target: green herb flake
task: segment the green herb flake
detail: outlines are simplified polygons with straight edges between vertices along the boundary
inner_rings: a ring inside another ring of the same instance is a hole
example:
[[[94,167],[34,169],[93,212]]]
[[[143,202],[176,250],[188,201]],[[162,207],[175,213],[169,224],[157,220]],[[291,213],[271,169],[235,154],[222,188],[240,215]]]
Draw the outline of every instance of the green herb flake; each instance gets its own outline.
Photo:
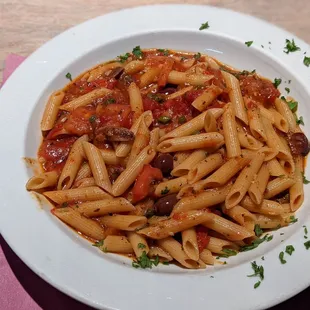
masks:
[[[298,118],[296,118],[296,123],[299,125],[305,125],[304,122],[303,117],[301,116]]]
[[[163,103],[165,100],[164,96],[161,94],[155,93],[157,94],[153,93],[149,93],[148,92],[147,97],[159,103]]]
[[[249,47],[253,44],[253,41],[246,41],[245,44],[246,45]]]
[[[279,255],[279,257],[281,264],[286,264],[287,261],[284,259],[284,253],[282,250]]]
[[[285,87],[285,91],[289,94],[290,93],[290,89],[287,87]]]
[[[100,247],[103,246],[104,242],[104,240],[99,240],[101,241],[98,241],[93,244],[92,245],[96,247]]]
[[[164,56],[168,56],[170,52],[169,51],[168,49],[157,49],[158,52],[163,53]]]
[[[273,86],[274,84],[275,88],[279,88],[277,87],[281,84],[282,80],[281,78],[275,78],[274,81]]]
[[[208,21],[206,22],[201,24],[200,28],[199,29],[200,31],[206,29],[208,29],[210,27],[208,23]]]
[[[268,237],[266,239],[267,242],[269,242],[273,239],[273,235],[267,235]]]
[[[306,57],[306,55],[303,60],[303,64],[308,67],[310,66],[310,57]]]
[[[165,195],[169,193],[169,191],[170,191],[168,187],[167,186],[161,191],[161,195]]]
[[[153,266],[157,266],[159,263],[159,258],[158,254],[155,258],[156,259],[150,259],[147,255],[145,251],[143,251],[142,255],[132,262],[132,266],[135,268],[140,268],[144,269],[149,268],[151,269]]]
[[[264,260],[265,260],[264,256],[262,256],[261,259]]]
[[[290,223],[292,224],[297,222],[298,220],[299,219],[294,217],[296,216],[290,216]]]
[[[261,228],[259,224],[255,224],[254,231],[256,236],[259,237],[263,234],[263,230]]]
[[[162,264],[165,265],[169,265],[171,264],[167,261],[163,261]]]
[[[304,243],[304,245],[306,249],[306,250],[310,249],[310,241],[308,241]]]
[[[267,234],[263,238],[259,238],[253,241],[252,242],[251,244],[242,246],[240,249],[240,252],[243,252],[252,250],[256,248],[262,243],[265,241],[271,241],[273,237]]]
[[[138,249],[145,249],[146,247],[146,245],[142,243],[138,243]]]
[[[253,274],[247,276],[250,277],[259,276],[261,280],[264,280],[264,267],[261,265],[257,265],[256,261],[252,261],[254,262],[251,262],[251,265],[254,272]]]
[[[71,73],[68,72],[65,76],[65,77],[71,81],[72,81],[72,78]]]
[[[187,122],[185,121],[187,121],[185,116],[183,115],[178,118],[178,122],[179,124],[183,124]]]
[[[130,53],[126,53],[126,54],[118,56],[120,62],[123,63],[130,57]]]
[[[258,288],[260,286],[261,282],[262,281],[259,281],[254,284],[254,289]]]
[[[117,101],[113,98],[109,98],[104,101],[104,105],[107,105],[115,103]]]
[[[215,277],[211,275],[210,278],[214,278]]]
[[[304,174],[303,172],[302,174],[303,180],[303,184],[307,185],[308,183],[309,185],[310,181],[308,180],[307,179],[305,175]]]
[[[302,226],[304,227],[304,232],[306,236],[308,234],[308,230],[306,226]]]
[[[296,101],[290,100],[292,101],[287,101],[285,97],[283,96],[281,96],[281,99],[286,102],[286,103],[292,112],[295,113],[297,110],[298,106],[298,102]]]
[[[133,48],[132,53],[137,59],[142,59],[143,57],[143,53],[140,47],[141,46],[137,46]]]
[[[200,59],[201,57],[201,53],[199,52],[193,56],[196,60]]]
[[[94,123],[95,122],[97,118],[96,115],[92,115],[89,119],[90,124],[91,123]]]
[[[228,258],[226,257],[234,256],[238,254],[238,252],[234,250],[226,248],[225,248],[221,251],[225,254],[220,255],[222,256]]]
[[[295,52],[300,50],[300,49],[295,43],[293,38],[292,41],[291,41],[287,39],[286,40],[285,42],[286,44],[284,48],[284,53],[289,54],[291,52]]]
[[[290,255],[292,255],[292,254],[295,250],[295,248],[291,245],[287,245],[289,246],[286,246],[285,252]]]

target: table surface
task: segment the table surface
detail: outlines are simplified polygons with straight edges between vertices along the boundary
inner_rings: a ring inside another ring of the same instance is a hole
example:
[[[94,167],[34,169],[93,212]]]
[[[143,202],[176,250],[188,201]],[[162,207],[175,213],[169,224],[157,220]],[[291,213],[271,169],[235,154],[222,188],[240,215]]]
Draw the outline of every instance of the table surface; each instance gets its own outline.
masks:
[[[45,1],[41,0],[0,0],[0,83],[2,79],[3,63],[8,54],[12,53],[27,56],[47,41],[70,27],[102,14],[124,8],[147,4],[172,3],[205,4],[222,7],[249,14],[269,21],[291,32],[310,43],[310,21],[309,17],[310,9],[309,0],[184,0],[126,0],[93,0],[89,1],[81,0],[68,1],[62,0]],[[24,288],[42,309],[53,309],[52,304],[57,300],[61,309],[90,309],[62,294],[39,278],[20,261],[0,236],[0,243],[7,259],[14,274]],[[272,308],[273,310],[304,309],[308,308],[307,297],[310,293],[310,288],[279,306]]]

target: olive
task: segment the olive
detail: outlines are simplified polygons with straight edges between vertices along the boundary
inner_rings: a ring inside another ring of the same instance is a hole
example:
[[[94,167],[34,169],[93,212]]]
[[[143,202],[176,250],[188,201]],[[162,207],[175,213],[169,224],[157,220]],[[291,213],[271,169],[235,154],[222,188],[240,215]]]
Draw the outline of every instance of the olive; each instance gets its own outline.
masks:
[[[173,167],[173,156],[172,156],[169,154],[159,154],[154,161],[153,166],[161,170],[163,174],[168,174],[172,171]]]
[[[109,78],[112,78],[119,79],[124,71],[124,68],[120,67],[115,67],[117,68],[112,69],[110,73],[108,75]]]
[[[175,194],[171,194],[161,198],[155,203],[153,209],[154,207],[155,214],[159,216],[170,215],[171,212],[173,208],[177,202],[177,195]]]
[[[309,143],[307,137],[302,133],[300,132],[292,134],[289,138],[289,145],[291,149],[293,155],[299,155],[306,156],[309,152]]]

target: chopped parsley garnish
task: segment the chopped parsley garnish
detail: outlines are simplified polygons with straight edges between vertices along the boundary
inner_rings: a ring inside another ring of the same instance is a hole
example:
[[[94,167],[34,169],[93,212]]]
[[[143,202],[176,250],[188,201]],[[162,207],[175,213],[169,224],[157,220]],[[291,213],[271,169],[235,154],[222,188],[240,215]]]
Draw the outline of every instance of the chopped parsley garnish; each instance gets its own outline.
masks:
[[[100,247],[103,246],[104,242],[104,240],[99,240],[101,241],[98,241],[93,244],[92,245],[96,247]]]
[[[304,243],[304,245],[306,249],[306,250],[310,249],[310,241],[308,241]]]
[[[145,269],[146,268],[150,268],[150,270],[153,266],[157,266],[159,263],[159,258],[158,254],[155,258],[156,259],[150,259],[147,255],[145,251],[143,251],[142,255],[136,259],[136,260],[132,262],[132,266],[135,268],[141,268]]]
[[[162,264],[165,265],[169,265],[171,264],[167,261],[163,261]]]
[[[165,195],[169,193],[170,190],[169,190],[167,186],[161,191],[161,195]]]
[[[146,248],[145,244],[141,243],[138,243],[138,249],[145,249]]]
[[[286,264],[287,261],[284,259],[284,253],[282,250],[279,255],[279,257],[281,264]]]
[[[293,38],[292,41],[291,41],[287,39],[286,40],[286,44],[284,48],[284,53],[289,54],[291,52],[295,52],[300,50],[300,49],[295,43]]]
[[[158,118],[158,122],[162,123],[163,124],[167,124],[171,121],[171,117],[165,116],[161,116]]]
[[[281,84],[282,80],[281,78],[275,78],[274,81],[273,86],[274,84],[275,88],[279,88],[277,87]]]
[[[132,53],[137,59],[142,59],[143,57],[143,53],[140,47],[141,46],[137,46],[133,48]]]
[[[208,23],[208,21],[206,22],[201,24],[200,28],[199,29],[200,31],[206,29],[208,29],[210,27]]]
[[[104,101],[104,105],[107,105],[115,103],[117,101],[113,98],[109,98]]]
[[[130,57],[130,53],[126,53],[126,54],[118,56],[120,62],[123,63]]]
[[[305,66],[309,67],[310,65],[310,57],[306,57],[305,55],[303,62]]]
[[[249,47],[253,44],[253,41],[246,41],[245,44],[246,45]]]
[[[158,49],[156,50],[162,53],[163,53],[164,56],[168,56],[169,54],[169,50],[167,49]]]
[[[295,223],[299,220],[298,219],[294,217],[296,216],[290,216],[289,220],[290,218],[290,223]]]
[[[298,106],[298,102],[296,101],[290,100],[292,101],[287,101],[285,97],[283,96],[281,96],[281,99],[286,102],[291,111],[294,113],[297,111]]]
[[[290,93],[290,89],[287,87],[286,86],[285,91],[289,94]]]
[[[256,236],[259,237],[263,234],[263,230],[261,228],[259,224],[255,224],[254,231]]]
[[[199,52],[193,56],[196,60],[200,59],[201,57],[201,53]]]
[[[296,123],[299,125],[304,125],[304,121],[302,116],[298,117],[300,118],[296,118]]]
[[[264,260],[265,260],[264,256],[262,256],[261,259]]]
[[[252,242],[250,245],[245,245],[240,248],[240,251],[243,252],[252,250],[256,248],[262,243],[265,241],[269,242],[270,241],[272,240],[273,236],[268,234],[263,237],[264,238],[259,238],[253,241]]]
[[[239,253],[236,251],[231,249],[225,248],[221,251],[225,254],[221,254],[222,257],[226,257],[226,258],[231,256],[235,256]]]
[[[258,288],[260,286],[261,282],[262,281],[259,281],[254,284],[254,289]]]
[[[308,230],[306,226],[302,226],[304,227],[304,232],[306,236],[308,234]]]
[[[71,81],[72,81],[72,78],[71,73],[68,72],[65,76],[65,77]]]
[[[257,265],[256,261],[252,261],[254,262],[251,262],[251,265],[254,272],[253,274],[247,276],[250,277],[259,276],[261,280],[264,280],[264,268],[261,264],[261,266]]]
[[[305,175],[303,174],[305,173],[302,173],[303,180],[303,184],[309,184],[310,183],[309,179],[308,181]]]
[[[94,123],[95,122],[97,118],[96,115],[92,115],[89,119],[90,124],[91,123]]]
[[[178,122],[179,124],[183,124],[186,123],[186,117],[183,115],[178,118]]]
[[[155,93],[157,94],[153,93],[148,93],[147,97],[159,103],[163,103],[165,100],[164,96],[161,94]]]
[[[292,255],[292,254],[295,250],[295,248],[291,245],[287,245],[289,246],[286,246],[285,252],[290,255]]]

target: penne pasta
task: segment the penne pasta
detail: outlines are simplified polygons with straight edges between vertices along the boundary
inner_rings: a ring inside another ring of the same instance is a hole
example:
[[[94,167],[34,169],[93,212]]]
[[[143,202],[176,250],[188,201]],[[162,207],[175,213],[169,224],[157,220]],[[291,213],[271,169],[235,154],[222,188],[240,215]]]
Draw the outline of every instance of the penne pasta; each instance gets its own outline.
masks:
[[[66,94],[62,91],[53,92],[48,101],[43,114],[41,122],[41,130],[44,131],[51,130],[54,126],[57,116],[59,110],[59,106],[60,106],[65,95]]]
[[[289,188],[295,184],[295,180],[286,176],[281,176],[274,179],[268,183],[266,188],[264,198],[268,199],[273,197],[284,191]]]
[[[96,186],[96,183],[94,178],[92,177],[88,177],[90,178],[86,178],[80,179],[74,182],[73,186],[71,187],[74,188],[81,188],[85,187]]]
[[[218,133],[206,133],[204,134],[199,134],[190,136],[173,138],[171,139],[165,140],[157,146],[157,151],[164,153],[172,152],[181,151],[191,150],[200,148],[211,149],[221,145],[224,143],[224,139],[222,135]]]
[[[269,110],[272,114],[274,122],[271,123],[279,130],[285,133],[287,133],[289,129],[289,125],[287,121],[279,112],[272,108],[269,108]]]
[[[105,227],[109,227],[118,229],[126,231],[134,231],[144,226],[147,222],[147,218],[143,216],[129,215],[120,215],[114,214],[116,215],[112,215],[104,216],[99,218],[100,223],[104,225]]]
[[[206,249],[204,249],[200,254],[200,258],[205,264],[210,265],[214,265],[214,258],[210,250]]]
[[[59,175],[58,174],[56,171],[51,171],[49,172],[41,173],[30,178],[27,183],[26,185],[26,189],[29,190],[36,190],[51,187],[56,185],[58,180]]]
[[[127,74],[134,74],[143,70],[145,66],[145,65],[144,61],[136,60],[134,60],[125,65],[124,70]]]
[[[251,198],[247,196],[242,200],[241,205],[243,207],[251,212],[268,215],[278,215],[284,213],[284,209],[283,208],[280,204],[275,201],[264,199],[261,204],[257,205],[250,199]]]
[[[166,194],[178,193],[182,188],[184,186],[188,183],[188,180],[186,176],[183,176],[178,178],[169,180],[162,182],[157,185],[154,193],[157,197],[168,195]]]
[[[196,232],[194,228],[190,228],[183,231],[182,232],[182,244],[184,252],[188,255],[187,256],[195,261],[198,261],[199,259],[199,252],[197,239]]]
[[[248,125],[248,117],[246,112],[244,103],[243,98],[241,92],[240,85],[238,79],[236,78],[231,74],[227,72],[223,71],[221,71],[222,75],[225,79],[226,85],[229,90],[229,97],[233,107],[235,116],[239,119],[245,124]]]
[[[81,203],[74,206],[74,209],[83,215],[87,217],[98,217],[112,213],[117,213],[134,211],[136,209],[135,208],[129,201],[124,198],[114,198],[112,199],[107,199],[94,201],[86,202]]]
[[[124,236],[109,235],[104,239],[104,243],[102,247],[100,248],[106,252],[118,253],[123,254],[130,254],[134,252],[131,244],[128,239]]]
[[[148,255],[150,258],[154,258],[159,257],[159,260],[165,262],[169,262],[173,260],[173,258],[169,253],[165,251],[161,248],[157,246],[152,246],[149,250]]]
[[[96,240],[100,240],[105,238],[105,233],[103,227],[101,227],[99,223],[93,220],[84,217],[78,212],[69,207],[64,207],[66,208],[56,208],[52,210],[52,213],[56,216],[61,220],[73,228],[87,236],[92,238]]]
[[[149,249],[150,250],[146,240],[144,237],[134,232],[127,232],[127,237],[133,249],[136,256],[136,257],[140,257],[143,253],[144,251],[147,255],[149,253]]]
[[[281,99],[277,98],[275,100],[275,106],[277,110],[284,118],[287,121],[289,129],[291,132],[295,132],[297,128],[296,119],[294,115],[285,101]]]
[[[223,115],[223,127],[225,142],[227,154],[227,157],[230,158],[236,157],[241,155],[241,150],[237,132],[235,116],[232,107],[232,105],[228,103],[225,107],[225,109]]]
[[[134,120],[138,119],[142,114],[144,112],[142,99],[140,91],[136,84],[134,82],[129,85],[128,90],[130,106],[134,114]]]
[[[108,71],[116,68],[123,67],[123,65],[119,62],[110,62],[112,63],[108,63],[101,66],[99,66],[89,72],[89,75],[87,79],[87,82],[91,82],[97,79],[106,72],[108,72]]]
[[[303,164],[302,162],[303,160],[299,155],[296,159],[296,165],[294,173],[293,178],[295,182],[289,189],[290,203],[291,211],[295,211],[299,209],[304,200],[303,179]]]
[[[220,87],[213,85],[212,85],[206,89],[200,96],[193,101],[192,106],[194,107],[201,112],[207,109],[207,108],[217,97],[219,95],[222,93],[222,89]]]
[[[58,204],[61,204],[65,202],[70,202],[70,201],[74,202],[79,201],[91,201],[109,198],[111,198],[111,196],[100,188],[96,186],[92,186],[90,187],[80,188],[64,190],[60,190],[43,192],[43,195]]]
[[[153,159],[155,156],[155,151],[148,146],[144,148],[134,160],[131,165],[126,168],[119,176],[114,183],[112,187],[112,192],[114,196],[119,196],[123,194],[135,180],[136,178],[142,170],[144,165],[150,163]]]
[[[79,170],[84,159],[84,155],[83,144],[84,141],[88,141],[88,135],[84,135],[75,141],[75,142],[72,147],[67,160],[66,162],[59,178],[57,188],[58,190],[63,189],[67,189],[71,187],[76,177]]]
[[[82,142],[85,154],[88,160],[93,176],[95,180],[96,184],[108,192],[111,193],[112,189],[106,166],[101,154],[100,150],[93,145],[87,142]]]
[[[72,100],[65,104],[60,106],[59,109],[67,111],[72,111],[77,108],[83,106],[85,106],[89,104],[94,100],[100,97],[102,97],[107,95],[112,92],[110,91],[112,90],[105,88],[97,88],[99,89],[94,89],[94,90],[88,93],[77,98]]]
[[[276,158],[274,158],[267,162],[267,167],[270,175],[278,177],[278,176],[282,176],[286,175],[286,172],[279,162]]]
[[[239,250],[238,249],[239,247],[233,242],[214,237],[210,237],[210,240],[206,248],[208,250],[213,253],[218,254],[226,254],[222,251],[225,249]]]
[[[89,164],[86,162],[85,162],[81,165],[80,169],[79,169],[75,179],[75,182],[85,178],[88,178],[92,176],[91,170]],[[84,153],[84,149],[83,152],[84,156],[85,155]]]

